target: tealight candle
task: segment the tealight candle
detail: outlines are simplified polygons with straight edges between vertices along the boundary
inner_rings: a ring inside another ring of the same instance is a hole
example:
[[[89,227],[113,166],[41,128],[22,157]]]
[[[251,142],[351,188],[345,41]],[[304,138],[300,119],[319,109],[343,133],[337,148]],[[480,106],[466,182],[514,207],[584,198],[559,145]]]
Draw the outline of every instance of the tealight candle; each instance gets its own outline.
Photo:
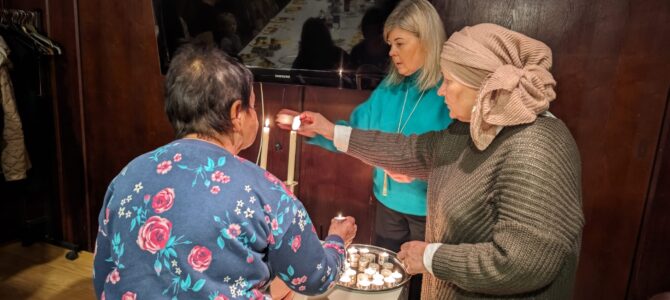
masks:
[[[366,281],[370,280],[369,279],[369,278],[366,274],[362,273],[361,273],[356,276],[357,282]]]
[[[400,272],[396,271],[394,271],[391,275],[391,277],[399,281],[401,280],[403,276]]]
[[[358,288],[362,289],[363,290],[368,290],[370,288],[371,282],[369,280],[365,279],[358,282],[357,283]]]
[[[373,275],[377,273],[378,272],[371,268],[366,268],[364,272],[369,277],[371,278]]]
[[[362,256],[362,254],[366,254],[370,252],[368,248],[361,248],[360,250],[359,248],[359,252]]]
[[[382,279],[376,279],[372,281],[372,289],[375,290],[381,290],[383,288],[384,282]]]
[[[352,276],[352,277],[356,275],[358,273],[355,270],[351,269],[347,269],[344,274],[347,276]]]
[[[396,281],[393,277],[385,277],[384,280],[384,286],[388,288],[390,288],[394,286]]]
[[[383,252],[378,255],[378,262],[379,264],[383,264],[387,262],[389,258],[389,254],[385,252]]]
[[[350,286],[352,281],[351,277],[347,276],[342,276],[339,281],[340,283],[341,284],[345,286]]]
[[[380,274],[385,277],[387,277],[391,276],[392,272],[392,271],[388,269],[384,269],[382,270],[381,270]]]
[[[373,275],[372,278],[374,280],[382,280],[386,277],[385,276],[378,273],[377,273]]]
[[[393,263],[387,262],[382,264],[382,268],[383,270],[387,270],[392,271],[394,267]]]
[[[350,255],[353,254],[358,254],[358,249],[354,247],[351,247],[347,249],[347,250]]]
[[[343,216],[342,215],[340,212],[335,218],[335,220],[340,222],[345,220],[346,218]]]

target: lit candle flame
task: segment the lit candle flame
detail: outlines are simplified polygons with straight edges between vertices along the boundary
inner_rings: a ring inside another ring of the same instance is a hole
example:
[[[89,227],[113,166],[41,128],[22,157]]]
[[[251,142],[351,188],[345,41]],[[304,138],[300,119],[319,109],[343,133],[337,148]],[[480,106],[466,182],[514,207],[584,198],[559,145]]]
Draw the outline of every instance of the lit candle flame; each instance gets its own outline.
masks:
[[[297,116],[293,118],[292,129],[293,130],[295,131],[298,130],[301,124],[300,118],[301,117]]]
[[[266,118],[265,123],[265,127],[269,127],[270,120],[268,119],[270,118]]]

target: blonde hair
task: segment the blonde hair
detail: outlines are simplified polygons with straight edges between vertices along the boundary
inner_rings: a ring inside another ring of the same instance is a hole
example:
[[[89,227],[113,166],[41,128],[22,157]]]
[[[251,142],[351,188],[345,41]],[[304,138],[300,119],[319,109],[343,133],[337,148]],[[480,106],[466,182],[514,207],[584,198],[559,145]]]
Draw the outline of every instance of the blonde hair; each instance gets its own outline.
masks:
[[[426,55],[424,63],[417,79],[418,88],[423,91],[431,88],[437,85],[442,78],[440,66],[440,55],[446,36],[442,22],[434,7],[426,0],[403,0],[396,6],[387,19],[384,25],[384,37],[388,42],[388,35],[393,29],[398,28],[405,30],[412,33],[418,37]],[[394,64],[390,64],[388,79],[389,84],[398,84],[403,80],[405,76],[401,75]]]

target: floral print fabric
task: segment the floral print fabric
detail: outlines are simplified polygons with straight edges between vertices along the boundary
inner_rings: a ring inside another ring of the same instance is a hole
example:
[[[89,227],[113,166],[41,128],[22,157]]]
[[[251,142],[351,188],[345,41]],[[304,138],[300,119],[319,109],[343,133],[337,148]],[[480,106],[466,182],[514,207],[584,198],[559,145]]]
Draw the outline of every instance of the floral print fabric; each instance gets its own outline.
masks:
[[[332,287],[344,260],[344,243],[338,236],[328,236],[323,243],[318,239],[313,225],[303,205],[275,176],[213,144],[193,139],[182,139],[161,147],[130,162],[110,184],[100,213],[94,265],[94,285],[99,299],[270,299],[266,289],[273,278],[280,277],[291,289],[304,294],[319,294]]]

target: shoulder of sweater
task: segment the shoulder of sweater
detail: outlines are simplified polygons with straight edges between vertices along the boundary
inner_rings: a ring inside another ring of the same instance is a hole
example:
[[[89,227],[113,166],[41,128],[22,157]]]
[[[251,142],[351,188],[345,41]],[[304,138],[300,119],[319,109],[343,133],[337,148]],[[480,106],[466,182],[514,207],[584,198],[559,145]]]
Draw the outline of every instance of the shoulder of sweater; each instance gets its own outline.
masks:
[[[542,146],[542,148],[549,150],[563,149],[565,151],[577,151],[576,143],[569,130],[565,124],[560,119],[549,117],[545,117],[539,116],[533,123],[514,126],[505,128],[499,137],[508,145],[513,147],[518,146],[522,148],[526,148],[532,145]]]

